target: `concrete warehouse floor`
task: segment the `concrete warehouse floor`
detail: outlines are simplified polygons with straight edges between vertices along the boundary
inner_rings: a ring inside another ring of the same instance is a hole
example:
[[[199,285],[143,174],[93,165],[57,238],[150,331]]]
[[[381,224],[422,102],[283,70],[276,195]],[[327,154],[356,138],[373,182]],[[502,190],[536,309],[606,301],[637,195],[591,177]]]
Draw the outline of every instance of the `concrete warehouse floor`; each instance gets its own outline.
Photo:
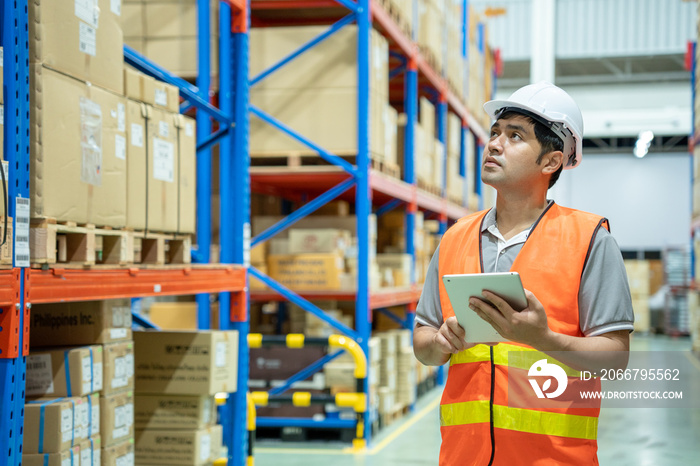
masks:
[[[346,444],[311,443],[297,444],[266,441],[257,443],[255,451],[255,466],[313,466],[317,465],[350,466],[390,466],[437,465],[440,443],[438,411],[441,388],[436,388],[425,396],[417,403],[415,412],[394,424],[374,438],[370,450],[361,454],[353,454]],[[685,465],[696,464],[700,455],[700,409],[618,408],[602,409],[599,424],[599,460],[601,466]],[[632,350],[643,351],[675,351],[690,352],[690,341],[686,338],[673,338],[653,335],[647,336],[635,334],[632,340]],[[696,370],[690,375],[692,384],[700,387],[700,363],[694,358],[693,365]],[[695,392],[692,396],[700,396],[700,392]]]

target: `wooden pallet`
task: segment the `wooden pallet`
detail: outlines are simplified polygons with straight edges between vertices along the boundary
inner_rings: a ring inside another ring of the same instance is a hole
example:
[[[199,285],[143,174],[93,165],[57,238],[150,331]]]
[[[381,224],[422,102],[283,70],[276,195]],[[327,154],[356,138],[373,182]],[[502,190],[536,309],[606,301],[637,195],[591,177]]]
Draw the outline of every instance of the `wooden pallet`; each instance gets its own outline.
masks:
[[[296,151],[283,154],[259,154],[251,155],[251,166],[256,167],[285,167],[291,170],[315,166],[332,166],[315,152],[311,151]],[[370,166],[374,169],[394,178],[400,178],[401,174],[400,167],[396,164],[391,163],[375,159],[370,156]],[[356,164],[356,155],[345,153],[335,153],[344,160],[352,164]]]
[[[410,406],[406,406],[396,403],[394,407],[393,411],[386,413],[379,413],[380,423],[381,427],[384,428],[390,425],[408,414],[410,410]]]
[[[162,265],[167,264],[189,264],[191,260],[190,254],[191,240],[189,235],[179,235],[142,232],[106,227],[99,228],[92,224],[77,224],[73,222],[58,222],[53,218],[32,219],[30,226],[30,262],[35,266],[43,267],[59,264],[69,267],[88,267],[100,265],[107,265],[115,267],[123,267],[144,264]]]

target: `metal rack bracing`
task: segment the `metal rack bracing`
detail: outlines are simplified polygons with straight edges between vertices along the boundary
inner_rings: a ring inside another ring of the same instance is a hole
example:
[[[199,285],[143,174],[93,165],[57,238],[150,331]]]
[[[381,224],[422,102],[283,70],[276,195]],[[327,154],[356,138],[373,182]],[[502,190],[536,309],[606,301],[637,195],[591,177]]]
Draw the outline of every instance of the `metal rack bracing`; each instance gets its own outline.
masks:
[[[243,265],[249,225],[249,193],[247,149],[247,54],[248,4],[243,0],[222,1],[220,5],[220,80],[220,108],[209,104],[210,75],[209,50],[209,1],[198,0],[199,42],[199,77],[196,87],[176,77],[125,47],[126,62],[148,74],[178,87],[185,101],[180,111],[196,107],[198,123],[197,193],[198,207],[197,232],[198,248],[194,256],[197,265],[156,269],[121,269],[69,270],[56,267],[45,270],[16,267],[16,256],[12,269],[0,270],[0,410],[0,463],[10,465],[22,464],[22,451],[26,357],[29,346],[29,314],[32,303],[42,303],[150,296],[198,294],[198,303],[206,303],[206,312],[198,312],[199,328],[210,328],[208,293],[219,293],[221,329],[236,329],[240,334],[238,387],[223,409],[224,441],[229,448],[229,464],[244,464],[246,453],[246,398],[248,365],[246,271]],[[17,231],[16,199],[28,199],[30,174],[28,4],[27,0],[3,1],[0,19],[2,42],[4,49],[4,155],[9,164],[8,214],[14,219],[13,232]],[[221,265],[208,265],[211,238],[209,200],[211,188],[211,160],[209,150],[215,144],[220,144],[221,199],[226,214],[221,216],[221,224],[227,236],[222,238]],[[212,133],[211,119],[217,120],[218,130]]]
[[[256,21],[256,11],[276,11],[276,25],[296,25],[286,14],[306,9],[329,10],[329,29],[251,79],[251,87],[352,22],[357,26],[358,121],[356,165],[351,164],[292,130],[282,122],[258,108],[251,106],[251,113],[315,152],[332,166],[327,170],[305,170],[297,166],[294,171],[284,170],[275,171],[251,169],[251,188],[266,192],[265,188],[272,186],[277,190],[286,192],[303,191],[311,186],[320,194],[285,218],[253,238],[251,247],[262,243],[330,201],[349,193],[354,201],[357,226],[359,262],[356,293],[334,292],[294,292],[253,267],[249,267],[249,273],[273,291],[251,293],[251,300],[286,300],[300,307],[358,343],[367,356],[371,329],[371,312],[380,309],[409,329],[413,328],[416,304],[421,290],[416,281],[414,263],[410,288],[369,293],[369,217],[375,204],[377,216],[402,205],[406,213],[406,252],[415,258],[414,228],[416,212],[420,209],[436,213],[440,221],[440,234],[445,231],[449,222],[468,214],[468,209],[418,189],[413,159],[414,126],[417,122],[417,104],[421,85],[430,88],[437,110],[438,140],[445,142],[448,110],[452,110],[462,121],[460,174],[464,177],[467,164],[477,162],[488,136],[466,109],[465,104],[449,90],[446,80],[428,64],[413,40],[401,30],[381,4],[374,0],[344,0],[309,2],[297,1],[257,2],[253,0],[251,4],[252,21]],[[404,180],[392,179],[371,168],[369,157],[369,36],[373,27],[379,30],[401,54],[404,64],[391,71],[391,76],[404,75],[404,111],[407,115],[404,146]],[[312,299],[355,300],[355,329],[348,327],[311,303]],[[257,417],[257,426],[324,427],[324,422],[307,419],[273,418]],[[474,136],[477,147],[473,160],[467,161],[465,145],[466,138]],[[397,317],[384,308],[398,305],[406,305],[406,318]],[[371,441],[371,424],[365,409],[364,428],[366,441]],[[328,421],[328,427],[339,428],[338,419]],[[355,421],[349,419],[343,427],[356,427]],[[463,1],[464,20],[466,24],[467,1]],[[476,185],[475,192],[481,194],[481,185]],[[437,378],[444,380],[444,374],[440,370]],[[320,370],[323,364],[315,364],[315,371]],[[462,54],[466,57],[466,44]]]

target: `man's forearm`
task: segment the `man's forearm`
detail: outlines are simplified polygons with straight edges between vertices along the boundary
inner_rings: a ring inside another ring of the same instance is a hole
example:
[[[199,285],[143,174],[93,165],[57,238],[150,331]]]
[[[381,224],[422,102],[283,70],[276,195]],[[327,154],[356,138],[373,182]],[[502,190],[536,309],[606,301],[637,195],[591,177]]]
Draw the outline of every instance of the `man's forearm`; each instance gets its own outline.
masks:
[[[623,369],[627,366],[629,346],[629,332],[625,330],[592,337],[578,337],[561,334],[549,331],[544,339],[533,346],[538,350],[548,354],[556,353],[556,359],[577,370],[586,370],[597,371],[604,368],[617,369]]]
[[[413,338],[414,354],[419,361],[425,365],[434,366],[439,366],[444,364],[450,359],[450,354],[442,352],[435,343],[435,337],[439,330],[429,326],[423,326],[419,324],[414,328]]]

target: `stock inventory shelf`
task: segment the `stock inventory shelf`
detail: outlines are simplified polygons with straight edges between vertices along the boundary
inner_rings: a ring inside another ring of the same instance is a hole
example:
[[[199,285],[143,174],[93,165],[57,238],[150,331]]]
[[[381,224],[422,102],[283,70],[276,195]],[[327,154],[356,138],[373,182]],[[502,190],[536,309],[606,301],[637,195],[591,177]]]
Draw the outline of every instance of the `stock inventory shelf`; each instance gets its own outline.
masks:
[[[269,167],[251,167],[251,189],[255,192],[276,195],[296,200],[300,198],[298,193],[303,190],[306,194],[320,194],[341,183],[351,179],[351,175],[345,172],[341,167],[303,167],[292,169]],[[371,201],[378,206],[395,199],[410,204],[415,203],[416,207],[425,210],[444,215],[446,219],[456,220],[468,214],[468,209],[449,202],[445,199],[426,192],[407,182],[390,177],[376,170],[369,170],[369,185],[372,197]],[[355,198],[355,190],[351,188],[343,195],[351,201]]]

